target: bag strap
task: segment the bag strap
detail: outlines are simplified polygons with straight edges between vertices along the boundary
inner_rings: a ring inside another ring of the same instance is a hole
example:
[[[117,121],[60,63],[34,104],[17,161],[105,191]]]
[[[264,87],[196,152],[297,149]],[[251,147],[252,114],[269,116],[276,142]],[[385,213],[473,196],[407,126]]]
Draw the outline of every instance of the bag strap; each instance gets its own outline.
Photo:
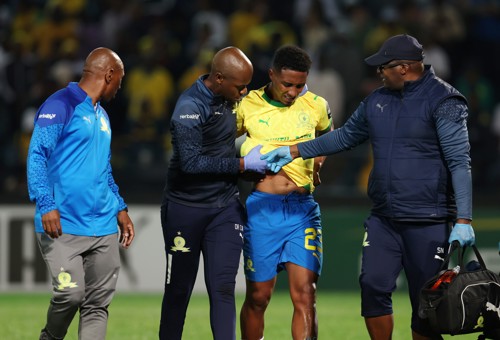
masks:
[[[464,267],[464,258],[466,247],[461,247],[459,241],[453,241],[451,245],[448,253],[444,259],[443,263],[440,270],[445,270],[449,268],[449,261],[454,253],[457,252],[458,265],[463,269]],[[485,270],[487,269],[485,263],[476,246],[472,245],[471,247],[473,250],[478,261],[480,265],[481,269]]]
[[[458,258],[459,264],[463,269],[463,249],[458,241],[453,241],[451,245],[448,253],[444,259],[443,263],[441,267],[440,271],[449,269],[449,262],[453,254],[454,254],[456,250],[458,254]]]
[[[476,246],[474,245],[473,244],[472,249],[473,249],[477,259],[482,269],[486,270],[487,269],[485,263],[478,250]]]

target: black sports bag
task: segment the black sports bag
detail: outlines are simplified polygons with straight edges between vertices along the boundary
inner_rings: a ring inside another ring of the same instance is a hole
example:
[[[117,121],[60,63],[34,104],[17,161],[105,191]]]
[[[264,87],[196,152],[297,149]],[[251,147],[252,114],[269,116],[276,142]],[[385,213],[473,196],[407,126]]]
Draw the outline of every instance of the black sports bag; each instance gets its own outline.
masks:
[[[465,267],[463,262],[465,248],[460,247],[458,242],[454,243],[444,261],[441,272],[426,282],[420,293],[419,304],[419,316],[424,319],[428,319],[431,327],[435,333],[457,335],[478,332],[484,332],[479,338],[488,339],[500,339],[500,276],[487,269],[483,260],[477,248],[472,246],[477,259],[475,270],[470,270]],[[460,271],[450,283],[442,283],[436,290],[431,288],[448,267],[451,256],[454,252],[458,252],[458,263],[460,267]]]

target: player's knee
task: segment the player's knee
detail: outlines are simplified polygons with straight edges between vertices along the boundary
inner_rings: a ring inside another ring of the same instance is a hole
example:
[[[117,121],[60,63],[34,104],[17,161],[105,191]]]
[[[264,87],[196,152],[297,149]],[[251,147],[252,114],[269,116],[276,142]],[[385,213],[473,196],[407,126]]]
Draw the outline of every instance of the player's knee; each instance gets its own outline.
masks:
[[[269,304],[271,297],[271,292],[266,290],[256,290],[251,293],[252,294],[247,294],[246,302],[252,306],[252,308],[260,309],[265,310]]]
[[[218,295],[228,297],[233,297],[234,295],[235,288],[235,284],[221,284],[217,286],[217,290]]]
[[[366,292],[366,294],[382,295],[391,294],[395,287],[395,283],[392,283],[384,277],[380,277],[376,274],[367,274],[365,273],[359,277],[359,282],[362,292]]]
[[[300,306],[304,308],[310,309],[314,307],[316,299],[316,285],[311,284],[301,286],[297,289],[291,289],[291,296],[293,304],[297,307]]]
[[[371,317],[392,314],[392,294],[391,290],[381,289],[384,288],[380,286],[367,281],[360,282],[362,299],[361,304],[362,315],[366,317]]]
[[[72,288],[66,288],[62,291],[55,291],[53,295],[53,303],[61,305],[74,306],[80,306],[83,301],[85,297],[85,289],[78,287],[74,287]]]

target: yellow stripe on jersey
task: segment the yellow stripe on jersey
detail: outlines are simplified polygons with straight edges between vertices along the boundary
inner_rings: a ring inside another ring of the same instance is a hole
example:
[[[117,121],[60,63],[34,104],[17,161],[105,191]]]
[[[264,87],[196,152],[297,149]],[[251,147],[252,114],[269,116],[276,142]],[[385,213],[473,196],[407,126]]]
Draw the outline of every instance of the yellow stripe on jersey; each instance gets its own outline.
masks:
[[[236,107],[238,136],[247,133],[247,137],[241,148],[241,156],[245,155],[254,147],[259,144],[264,145],[260,153],[266,153],[280,146],[292,145],[301,142],[314,139],[317,131],[324,131],[330,128],[331,120],[328,105],[325,99],[308,91],[303,94],[290,106],[286,106],[269,98],[264,92],[265,86],[257,90],[250,91]],[[294,182],[297,186],[307,188],[311,193],[314,189],[313,180],[313,159],[304,160],[300,157],[282,168],[285,172]]]

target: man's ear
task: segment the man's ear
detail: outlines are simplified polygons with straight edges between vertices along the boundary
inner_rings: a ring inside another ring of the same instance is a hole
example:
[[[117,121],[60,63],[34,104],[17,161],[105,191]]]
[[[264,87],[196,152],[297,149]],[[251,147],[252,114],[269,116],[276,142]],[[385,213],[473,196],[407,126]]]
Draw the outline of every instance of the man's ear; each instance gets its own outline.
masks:
[[[113,76],[114,71],[115,70],[111,68],[107,70],[105,76],[105,80],[108,85],[111,81]]]
[[[224,79],[224,76],[221,72],[217,72],[215,76],[216,81],[219,86],[221,85]]]

